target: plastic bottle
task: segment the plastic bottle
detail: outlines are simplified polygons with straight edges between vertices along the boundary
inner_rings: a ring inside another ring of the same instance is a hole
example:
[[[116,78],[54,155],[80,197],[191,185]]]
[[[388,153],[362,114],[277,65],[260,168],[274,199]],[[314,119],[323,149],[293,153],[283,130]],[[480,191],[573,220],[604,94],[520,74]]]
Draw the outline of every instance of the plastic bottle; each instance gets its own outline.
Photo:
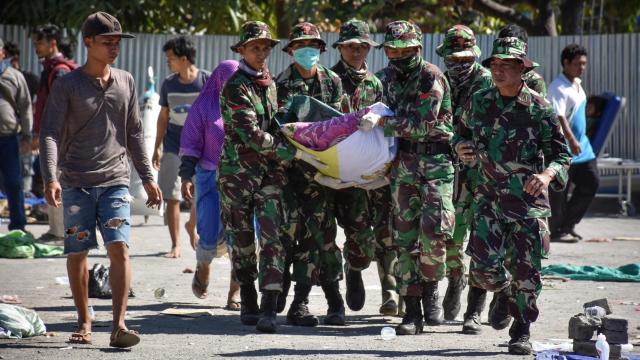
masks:
[[[382,339],[385,340],[389,340],[393,339],[396,335],[395,329],[392,327],[390,327],[386,326],[388,327],[383,327],[380,334]]]
[[[595,345],[597,351],[599,355],[599,359],[602,360],[609,360],[609,354],[610,348],[608,342],[606,341],[606,337],[604,334],[600,334],[597,336],[597,340]]]
[[[584,312],[586,316],[591,317],[596,317],[601,318],[605,316],[607,311],[603,308],[599,306],[593,306],[591,307],[585,308]]]
[[[90,319],[93,321],[97,320],[96,319],[96,314],[94,309],[93,306],[89,306],[88,308],[90,316]]]

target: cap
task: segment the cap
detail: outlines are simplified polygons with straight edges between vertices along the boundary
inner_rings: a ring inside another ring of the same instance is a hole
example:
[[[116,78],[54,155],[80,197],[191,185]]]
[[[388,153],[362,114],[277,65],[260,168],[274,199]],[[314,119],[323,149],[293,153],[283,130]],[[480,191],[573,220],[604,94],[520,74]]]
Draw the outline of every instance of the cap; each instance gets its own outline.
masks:
[[[463,58],[466,57],[473,57],[478,58],[481,54],[481,50],[476,44],[475,36],[472,30],[466,26],[458,24],[447,30],[443,43],[436,48],[436,54],[444,58],[453,57]]]
[[[119,36],[123,38],[134,38],[135,36],[122,32],[120,23],[115,17],[105,12],[100,11],[89,15],[83,24],[81,30],[83,37],[104,36]]]
[[[260,39],[266,39],[270,40],[272,47],[276,45],[281,41],[273,39],[269,26],[265,23],[260,21],[250,21],[243,24],[240,31],[240,40],[235,44],[230,47],[233,52],[238,52],[238,48],[252,41]]]
[[[491,60],[495,58],[500,59],[515,59],[521,61],[525,67],[525,72],[527,72],[538,66],[538,64],[529,59],[526,54],[527,47],[525,42],[515,37],[507,37],[494,40],[492,53],[490,57],[482,61],[482,65],[486,67],[490,67]]]
[[[363,21],[354,19],[350,20],[341,26],[339,37],[338,41],[332,44],[332,47],[335,48],[339,45],[351,43],[366,43],[374,47],[380,46],[379,44],[370,38],[370,33],[368,24]]]
[[[384,47],[399,48],[422,47],[422,32],[416,25],[404,20],[390,22],[386,27],[384,40],[383,44],[379,45],[378,48]]]

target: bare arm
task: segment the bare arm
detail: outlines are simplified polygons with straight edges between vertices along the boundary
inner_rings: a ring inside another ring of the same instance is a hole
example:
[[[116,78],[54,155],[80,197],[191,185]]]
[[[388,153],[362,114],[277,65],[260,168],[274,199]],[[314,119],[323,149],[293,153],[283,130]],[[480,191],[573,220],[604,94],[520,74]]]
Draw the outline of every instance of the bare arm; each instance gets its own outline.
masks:
[[[563,115],[558,115],[558,117],[564,136],[568,143],[571,151],[573,155],[579,155],[581,152],[581,147],[578,141],[572,131],[569,123],[567,119]]]
[[[158,117],[157,124],[157,130],[153,156],[152,159],[152,163],[155,169],[159,170],[161,157],[160,148],[167,130],[169,119],[169,108],[165,106],[162,106]]]

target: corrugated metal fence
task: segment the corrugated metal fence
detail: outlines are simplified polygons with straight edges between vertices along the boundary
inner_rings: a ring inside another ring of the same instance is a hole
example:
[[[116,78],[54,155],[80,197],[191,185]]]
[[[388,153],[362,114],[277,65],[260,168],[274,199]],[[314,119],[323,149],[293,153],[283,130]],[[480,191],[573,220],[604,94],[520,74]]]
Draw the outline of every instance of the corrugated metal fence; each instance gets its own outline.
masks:
[[[561,72],[560,53],[565,46],[571,43],[579,43],[586,47],[589,52],[589,65],[582,84],[588,94],[596,94],[608,91],[627,98],[627,106],[611,139],[610,151],[613,156],[640,159],[640,145],[637,139],[640,135],[640,33],[625,34],[547,37],[533,37],[529,39],[529,56],[542,65],[537,71],[549,82]],[[138,84],[138,90],[142,92],[146,78],[146,70],[149,65],[153,66],[157,79],[164,79],[168,74],[165,58],[161,49],[164,42],[175,35],[149,34],[136,34],[136,39],[122,40],[121,53],[116,66],[132,73]],[[238,55],[230,51],[229,46],[237,41],[237,36],[210,35],[193,37],[198,50],[196,62],[199,67],[211,70],[221,61],[227,59],[238,59]],[[22,54],[22,66],[31,71],[38,73],[40,68],[29,39],[29,34],[26,28],[17,26],[0,25],[0,37],[19,43]],[[424,52],[426,59],[442,68],[444,64],[435,53],[435,48],[443,39],[443,34],[424,34]],[[270,59],[270,68],[273,74],[277,74],[286,68],[291,62],[291,58],[277,47],[273,50]],[[371,50],[368,61],[371,70],[376,71],[386,65],[386,58],[382,50]],[[481,35],[477,39],[484,56],[490,54],[493,36]],[[322,55],[321,62],[326,65],[333,65],[339,58],[338,52],[329,47],[327,52]],[[83,63],[86,58],[86,52],[79,36],[76,57],[77,63]],[[323,33],[323,37],[329,46],[337,39],[337,33]],[[374,34],[374,40],[382,42],[382,34]]]

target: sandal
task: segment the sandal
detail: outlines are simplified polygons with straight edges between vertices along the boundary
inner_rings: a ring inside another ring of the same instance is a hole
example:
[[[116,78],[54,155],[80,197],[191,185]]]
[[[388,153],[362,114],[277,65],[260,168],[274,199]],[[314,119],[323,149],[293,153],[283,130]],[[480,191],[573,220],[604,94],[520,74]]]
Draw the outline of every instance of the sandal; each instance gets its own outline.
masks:
[[[236,301],[228,298],[227,303],[224,309],[226,310],[233,311],[240,311],[241,307],[241,305],[240,301]]]
[[[92,332],[85,332],[83,333],[79,332],[76,332],[72,333],[67,341],[67,343],[72,344],[92,344]]]
[[[119,348],[128,348],[133,346],[139,343],[140,339],[139,334],[135,330],[131,330],[120,328],[116,332],[111,338],[109,346]]]
[[[207,292],[208,282],[204,283],[202,282],[198,276],[200,269],[201,268],[197,267],[193,277],[192,284],[192,291],[195,296],[200,299],[204,299],[208,296]]]

